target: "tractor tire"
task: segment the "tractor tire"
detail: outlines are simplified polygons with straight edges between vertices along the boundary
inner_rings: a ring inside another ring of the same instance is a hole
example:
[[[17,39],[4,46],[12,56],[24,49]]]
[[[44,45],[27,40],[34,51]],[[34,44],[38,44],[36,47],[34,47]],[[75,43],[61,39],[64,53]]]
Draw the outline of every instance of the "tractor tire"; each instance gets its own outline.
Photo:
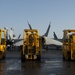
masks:
[[[41,61],[41,55],[37,55],[37,61]]]
[[[33,49],[33,53],[35,56],[36,52],[36,46],[34,46]]]
[[[71,59],[71,52],[67,52],[67,60],[70,61]]]
[[[24,52],[26,53],[24,54],[28,54],[28,46],[26,44],[25,48]]]
[[[21,62],[25,62],[25,55],[23,55],[22,51],[21,53]]]

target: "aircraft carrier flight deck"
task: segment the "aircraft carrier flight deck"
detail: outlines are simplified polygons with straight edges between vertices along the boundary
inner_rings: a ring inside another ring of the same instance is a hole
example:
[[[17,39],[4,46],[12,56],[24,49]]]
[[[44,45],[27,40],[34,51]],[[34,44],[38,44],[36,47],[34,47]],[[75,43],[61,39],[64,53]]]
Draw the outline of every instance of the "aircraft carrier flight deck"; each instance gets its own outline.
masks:
[[[6,58],[4,60],[0,60],[0,75],[75,75],[75,62],[71,61],[72,62],[67,61],[63,61],[62,56],[62,50],[50,49],[47,51],[43,50],[42,53],[41,61],[40,62],[38,61],[26,61],[22,63],[21,60],[21,51],[17,49],[15,50],[11,50],[13,51],[7,50],[6,53]]]

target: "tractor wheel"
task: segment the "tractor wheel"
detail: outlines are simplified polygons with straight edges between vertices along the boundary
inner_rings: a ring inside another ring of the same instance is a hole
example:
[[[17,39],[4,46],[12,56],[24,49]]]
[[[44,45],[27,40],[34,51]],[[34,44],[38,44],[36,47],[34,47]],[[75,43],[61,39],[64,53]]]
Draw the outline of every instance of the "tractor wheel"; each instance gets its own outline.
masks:
[[[67,60],[70,61],[71,59],[71,52],[67,52]]]
[[[37,61],[41,61],[41,55],[37,55]]]
[[[28,46],[26,44],[25,48],[24,52],[25,50],[25,54],[28,54]]]
[[[33,49],[33,53],[35,56],[36,52],[36,46],[34,46]]]
[[[25,62],[25,55],[23,55],[22,51],[21,53],[21,62]]]

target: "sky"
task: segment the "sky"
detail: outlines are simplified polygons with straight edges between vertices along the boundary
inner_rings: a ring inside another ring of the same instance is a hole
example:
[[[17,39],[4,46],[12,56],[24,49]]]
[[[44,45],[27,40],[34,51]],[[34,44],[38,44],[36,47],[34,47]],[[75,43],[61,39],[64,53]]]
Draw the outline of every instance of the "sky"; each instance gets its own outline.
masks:
[[[0,0],[0,28],[8,27],[9,31],[11,27],[14,28],[14,33],[17,37],[21,32],[22,34],[24,29],[28,29],[29,28],[27,22],[28,21],[34,29],[38,29],[40,35],[43,35],[45,33],[48,26],[51,20],[51,27],[48,37],[54,38],[53,37],[53,32],[57,32],[56,33],[59,38],[62,38],[63,36],[63,30],[66,29],[75,29],[75,0]]]

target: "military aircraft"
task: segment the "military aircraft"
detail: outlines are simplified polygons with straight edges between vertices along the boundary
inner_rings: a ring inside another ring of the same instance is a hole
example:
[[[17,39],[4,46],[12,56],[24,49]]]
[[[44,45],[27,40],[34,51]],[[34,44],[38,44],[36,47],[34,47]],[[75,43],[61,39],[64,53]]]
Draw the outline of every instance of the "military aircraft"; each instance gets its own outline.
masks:
[[[42,36],[42,43],[43,45],[45,41],[43,37],[47,37],[50,29],[50,25],[49,25],[45,34],[43,35]],[[21,40],[16,42],[15,41],[14,45],[19,46],[21,46],[23,44],[23,40]],[[32,29],[31,25],[30,25],[28,21],[29,28]]]
[[[15,36],[15,34],[13,34],[14,30],[12,27],[10,30],[10,32],[8,32],[8,28],[6,27],[3,28],[6,30],[6,40],[7,48],[10,48],[12,50],[14,48],[12,48],[16,42],[23,40],[21,37],[20,39],[21,35],[20,33],[18,37]]]
[[[50,31],[51,22],[50,22],[47,30],[45,34],[41,36],[42,38],[42,44],[44,49],[45,47],[48,51],[48,48],[50,45],[53,46],[51,45],[56,46],[62,46],[62,43],[61,42],[48,37],[49,29]],[[32,29],[31,25],[30,25],[28,21],[29,28]]]

